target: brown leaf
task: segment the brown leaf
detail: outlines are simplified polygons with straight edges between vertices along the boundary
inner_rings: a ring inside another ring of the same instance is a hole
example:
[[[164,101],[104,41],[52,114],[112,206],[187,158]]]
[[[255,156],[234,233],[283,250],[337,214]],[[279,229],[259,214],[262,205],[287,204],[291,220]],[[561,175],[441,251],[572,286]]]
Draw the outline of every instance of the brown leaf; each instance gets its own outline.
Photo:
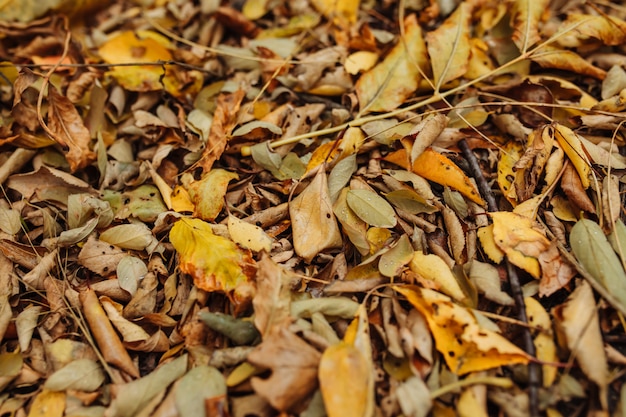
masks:
[[[560,184],[563,190],[567,196],[569,201],[577,205],[581,209],[590,213],[596,213],[595,206],[588,196],[583,187],[579,176],[577,172],[569,162],[564,169]]]
[[[570,71],[582,75],[587,75],[602,80],[606,77],[606,71],[594,66],[575,52],[556,48],[551,46],[546,46],[532,55],[531,59],[542,67],[560,69]]]
[[[343,244],[337,221],[333,213],[332,206],[329,195],[326,173],[321,168],[313,180],[302,193],[292,200],[289,206],[289,213],[291,218],[293,235],[293,245],[297,254],[309,262],[320,252],[327,249],[339,248]]]
[[[268,379],[262,379],[254,376],[251,381],[253,389],[264,398],[275,408],[281,411],[296,410],[301,408],[304,400],[316,389],[318,384],[317,377],[318,365],[321,357],[320,353],[287,329],[281,328],[278,332],[272,333],[253,351],[248,355],[248,359],[254,366],[271,369],[272,373]]]
[[[82,118],[71,101],[66,97],[61,95],[54,86],[50,85],[48,91],[48,99],[49,103],[48,116],[48,127],[53,135],[53,139],[63,147],[67,161],[70,165],[72,172],[85,167],[95,160],[95,153],[90,149],[91,139],[90,133],[85,126]]]
[[[201,158],[197,165],[202,168],[203,172],[208,173],[216,160],[220,158],[227,146],[231,133],[237,122],[237,115],[242,101],[245,96],[245,91],[240,89],[233,93],[220,95],[217,100],[217,107],[214,114],[207,143],[204,150]]]
[[[36,107],[37,96],[38,92],[34,87],[30,90],[29,89],[40,78],[28,69],[23,69],[14,84],[14,91],[13,106],[11,114],[17,122],[28,129],[29,131],[34,132],[39,128],[39,122]]]
[[[119,338],[116,332],[108,318],[95,292],[91,289],[87,289],[80,292],[79,296],[83,309],[83,313],[88,324],[91,332],[105,360],[135,378],[139,378],[139,372]]]

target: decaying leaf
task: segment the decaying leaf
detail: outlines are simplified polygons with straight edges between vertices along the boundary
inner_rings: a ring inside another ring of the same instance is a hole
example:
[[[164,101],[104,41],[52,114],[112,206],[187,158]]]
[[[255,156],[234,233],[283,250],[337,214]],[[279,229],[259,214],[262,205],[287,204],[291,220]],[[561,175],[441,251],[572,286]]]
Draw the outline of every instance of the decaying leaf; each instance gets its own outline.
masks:
[[[596,305],[591,287],[584,281],[580,281],[576,290],[570,295],[565,303],[556,307],[554,313],[558,323],[559,329],[564,335],[567,347],[572,353],[583,371],[600,389],[600,401],[605,410],[608,406],[607,401],[608,365],[600,328]]]
[[[229,182],[234,179],[238,179],[238,174],[221,169],[214,169],[205,174],[199,181],[194,180],[192,176],[188,175],[182,177],[181,181],[185,187],[194,206],[194,216],[207,221],[212,221],[218,216],[222,209],[224,204],[224,198]]]
[[[321,355],[320,353],[297,336],[285,328],[281,328],[267,336],[259,346],[248,355],[248,359],[254,366],[270,369],[273,373],[266,380],[259,377],[253,377],[251,381],[253,389],[270,403],[275,409],[283,411],[297,409],[302,406],[302,400],[310,395],[317,387],[317,370]]]
[[[433,282],[436,287],[444,293],[459,302],[463,303],[467,302],[467,296],[459,284],[458,280],[443,259],[436,255],[432,254],[425,254],[421,251],[415,251],[409,266],[411,270],[425,279]]]
[[[394,286],[395,290],[406,297],[417,310],[424,315],[435,340],[437,349],[443,356],[451,371],[459,375],[518,363],[526,364],[532,359],[529,355],[509,341],[503,336],[481,327],[470,310],[456,304],[448,297],[437,292],[417,287],[404,287]]]
[[[240,248],[230,240],[214,234],[209,224],[199,219],[187,218],[181,218],[172,228],[170,232],[170,239],[180,256],[179,269],[193,277],[195,285],[206,291],[223,291],[237,304],[246,304],[251,301],[254,290],[254,286],[251,280],[255,273],[255,264],[249,252]]]
[[[294,241],[293,245],[297,254],[309,262],[319,253],[325,250],[337,248],[342,245],[341,235],[333,212],[329,194],[326,175],[321,169],[306,189],[289,203],[289,213],[291,218]]]
[[[534,1],[532,0],[516,0],[513,4],[513,10],[511,14],[512,25],[514,29],[513,40],[521,53],[527,52],[529,48],[536,44],[540,39],[538,27],[539,22],[549,3],[549,0]]]

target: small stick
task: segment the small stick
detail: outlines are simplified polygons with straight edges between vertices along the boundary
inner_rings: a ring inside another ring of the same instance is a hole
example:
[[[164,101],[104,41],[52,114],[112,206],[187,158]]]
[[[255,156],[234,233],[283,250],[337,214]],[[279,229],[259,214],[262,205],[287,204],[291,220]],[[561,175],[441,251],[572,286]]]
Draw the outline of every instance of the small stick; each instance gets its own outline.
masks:
[[[473,175],[478,185],[479,191],[487,203],[489,212],[494,212],[498,210],[497,203],[493,194],[483,174],[476,157],[463,138],[458,144],[465,158],[468,162]],[[529,407],[529,415],[533,417],[539,417],[539,388],[542,382],[542,370],[541,365],[537,362],[529,362],[528,367]],[[523,294],[516,268],[511,263],[507,257],[506,260],[507,273],[511,290],[517,309],[517,319],[524,323],[528,323]],[[528,354],[534,357],[536,356],[536,351],[530,330],[527,326],[522,329],[525,350]]]

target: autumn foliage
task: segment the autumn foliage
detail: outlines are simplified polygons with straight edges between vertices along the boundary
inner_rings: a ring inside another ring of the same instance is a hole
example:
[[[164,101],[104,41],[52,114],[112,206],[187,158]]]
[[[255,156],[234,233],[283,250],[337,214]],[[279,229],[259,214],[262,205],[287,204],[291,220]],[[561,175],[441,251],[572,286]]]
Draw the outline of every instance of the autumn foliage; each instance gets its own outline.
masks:
[[[411,1],[308,0],[288,2],[263,0],[29,1],[7,0],[0,7],[0,416],[325,416],[336,417],[486,415],[526,416],[621,415],[626,409],[624,333],[626,309],[626,227],[622,198],[626,158],[623,126],[626,107],[626,8],[618,1],[507,0]]]

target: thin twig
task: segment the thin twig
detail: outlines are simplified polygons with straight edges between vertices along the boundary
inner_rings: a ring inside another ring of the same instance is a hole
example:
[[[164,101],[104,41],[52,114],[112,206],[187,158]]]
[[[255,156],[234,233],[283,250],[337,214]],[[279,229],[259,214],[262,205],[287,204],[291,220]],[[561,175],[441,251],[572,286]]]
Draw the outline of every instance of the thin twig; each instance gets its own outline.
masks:
[[[480,193],[487,202],[489,212],[493,212],[497,211],[497,203],[489,185],[483,175],[476,157],[469,147],[464,139],[459,141],[458,145],[469,164],[472,174],[478,185]],[[533,417],[539,417],[539,388],[543,379],[541,365],[536,362],[529,362],[528,367],[529,405],[529,415]],[[519,280],[516,269],[508,259],[505,259],[511,292],[517,308],[517,316],[518,320],[524,323],[528,323],[523,293]],[[532,356],[536,356],[536,351],[530,330],[527,326],[522,329],[525,351]]]

